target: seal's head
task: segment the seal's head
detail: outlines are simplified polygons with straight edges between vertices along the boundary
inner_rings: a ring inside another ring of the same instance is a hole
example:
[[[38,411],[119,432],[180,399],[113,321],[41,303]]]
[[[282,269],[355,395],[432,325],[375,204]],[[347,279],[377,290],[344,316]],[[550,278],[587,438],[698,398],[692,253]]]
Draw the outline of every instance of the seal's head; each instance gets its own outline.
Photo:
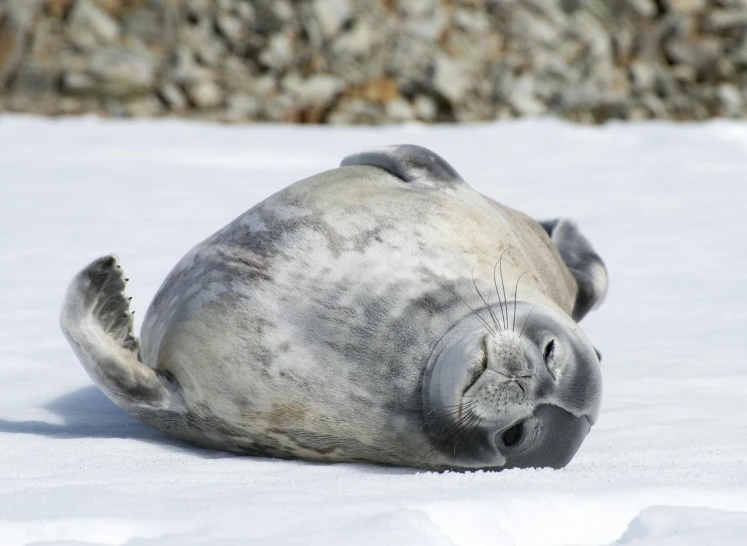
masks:
[[[548,306],[526,302],[491,308],[482,317],[476,313],[454,326],[435,348],[423,379],[423,399],[426,424],[436,450],[453,459],[453,468],[563,467],[571,460],[597,418],[601,400],[601,378],[598,356],[593,346],[573,320]]]

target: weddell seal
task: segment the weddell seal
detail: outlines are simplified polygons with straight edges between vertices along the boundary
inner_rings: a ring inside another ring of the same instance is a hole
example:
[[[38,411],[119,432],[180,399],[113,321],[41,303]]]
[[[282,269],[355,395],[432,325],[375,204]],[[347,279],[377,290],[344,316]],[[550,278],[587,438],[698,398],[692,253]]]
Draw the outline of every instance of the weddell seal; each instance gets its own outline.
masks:
[[[322,461],[361,461],[435,469],[499,469],[517,467],[562,467],[570,461],[598,416],[601,392],[600,358],[576,322],[604,299],[608,278],[603,262],[573,222],[562,219],[539,223],[474,191],[444,159],[424,148],[407,145],[372,150],[346,157],[340,167],[302,180],[271,196],[192,249],[169,274],[149,307],[139,339],[134,335],[122,268],[114,255],[97,259],[74,278],[66,293],[61,316],[61,328],[86,370],[108,397],[130,414],[170,435],[201,446],[241,453]]]

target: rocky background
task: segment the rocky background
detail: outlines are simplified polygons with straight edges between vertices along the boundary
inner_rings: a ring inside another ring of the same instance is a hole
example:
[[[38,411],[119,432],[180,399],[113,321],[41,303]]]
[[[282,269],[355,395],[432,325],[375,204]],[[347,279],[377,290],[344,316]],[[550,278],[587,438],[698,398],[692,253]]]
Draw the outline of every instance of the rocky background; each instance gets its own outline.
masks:
[[[716,116],[743,117],[747,114],[747,0],[144,0],[0,0],[0,110],[52,115],[92,113],[116,117],[185,116],[230,122],[261,121],[350,124],[371,124],[417,120],[424,122],[470,122],[524,116],[550,115],[587,123],[600,123],[610,119],[646,119],[698,120]]]

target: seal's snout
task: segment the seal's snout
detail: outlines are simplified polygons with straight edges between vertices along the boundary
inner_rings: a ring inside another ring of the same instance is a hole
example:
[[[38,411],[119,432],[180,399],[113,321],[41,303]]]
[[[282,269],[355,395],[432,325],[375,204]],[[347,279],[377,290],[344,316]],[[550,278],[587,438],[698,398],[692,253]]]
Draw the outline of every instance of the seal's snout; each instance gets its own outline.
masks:
[[[488,335],[485,340],[486,360],[486,368],[512,379],[529,378],[533,376],[535,371],[535,365],[532,359],[528,357],[524,341],[509,331],[493,335]]]

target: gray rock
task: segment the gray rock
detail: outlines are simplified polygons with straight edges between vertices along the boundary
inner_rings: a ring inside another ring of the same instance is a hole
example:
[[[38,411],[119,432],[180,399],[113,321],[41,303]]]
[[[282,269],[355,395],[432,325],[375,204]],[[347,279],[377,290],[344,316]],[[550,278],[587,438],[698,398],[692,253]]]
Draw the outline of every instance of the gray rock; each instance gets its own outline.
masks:
[[[278,70],[284,69],[290,65],[294,58],[294,54],[293,45],[290,36],[284,33],[279,33],[272,36],[269,41],[267,47],[260,55],[260,59],[261,63],[270,68]]]
[[[387,120],[384,109],[380,106],[364,100],[356,99],[343,99],[326,118],[327,123],[334,125],[363,124],[364,125],[377,125],[385,123]]]
[[[117,99],[108,98],[103,101],[103,109],[106,114],[107,115],[112,117],[121,118],[129,117],[130,113],[126,105],[121,101]]]
[[[627,119],[631,121],[640,121],[652,118],[649,110],[642,106],[634,106],[630,108]]]
[[[239,90],[246,90],[251,88],[256,77],[252,65],[248,61],[233,55],[229,55],[224,58],[222,63],[219,68],[220,78],[222,85],[230,91]]]
[[[76,0],[68,17],[68,38],[76,45],[84,49],[93,49],[100,45],[114,42],[120,36],[120,29],[116,20],[90,0]]]
[[[415,100],[413,105],[414,113],[419,120],[427,122],[430,122],[435,120],[438,114],[438,107],[435,100],[433,98],[423,95],[418,95]]]
[[[75,72],[69,72],[64,74],[61,82],[63,91],[72,94],[83,94],[95,92],[96,87],[96,82],[91,76],[85,73]]]
[[[703,37],[705,38],[684,38],[672,40],[665,43],[664,47],[667,54],[673,62],[691,65],[699,71],[704,72],[712,68],[722,53],[722,44],[715,38]]]
[[[655,66],[650,63],[639,60],[632,63],[629,68],[632,81],[633,89],[640,92],[653,89],[656,83],[656,76],[657,70]]]
[[[256,15],[252,22],[252,31],[266,36],[267,35],[279,32],[283,30],[288,30],[289,26],[285,20],[278,15],[277,4],[280,0],[257,0],[252,2],[253,7],[256,11]]]
[[[744,117],[744,99],[741,92],[734,84],[728,83],[721,83],[716,90],[716,96],[718,103],[723,115],[727,117]]]
[[[213,81],[207,80],[194,83],[186,86],[186,92],[190,101],[197,109],[204,110],[217,108],[222,102],[223,98],[222,89]]]
[[[196,59],[204,66],[212,68],[216,67],[221,61],[227,53],[226,48],[220,40],[212,38],[200,42],[194,50]]]
[[[471,78],[465,72],[462,66],[458,61],[442,55],[436,60],[433,84],[435,90],[452,103],[458,103],[463,99],[470,87]]]
[[[36,17],[41,5],[38,1],[19,1],[0,4],[0,93],[4,89],[7,82],[20,66],[24,52],[30,40],[29,34],[32,28],[33,21]]]
[[[136,118],[146,118],[155,116],[161,113],[163,106],[154,96],[148,96],[129,101],[126,106],[129,116]]]
[[[426,18],[418,18],[408,21],[405,27],[405,32],[413,36],[416,36],[429,41],[434,41],[439,40],[447,28],[448,20],[447,16],[444,10],[437,10],[430,16]]]
[[[610,59],[612,51],[612,41],[609,33],[602,25],[600,20],[587,13],[583,13],[576,18],[577,25],[577,29],[581,34],[581,38],[587,46],[587,53],[586,60],[606,60]]]
[[[314,0],[313,5],[314,14],[319,24],[320,29],[325,38],[329,39],[338,34],[342,26],[352,15],[352,9],[348,0]]]
[[[466,31],[472,35],[489,33],[491,26],[487,13],[480,11],[470,10],[462,8],[455,10],[452,16],[452,20],[457,27]]]
[[[295,97],[295,102],[303,106],[313,105],[318,106],[325,106],[331,103],[334,98],[341,92],[345,85],[344,81],[340,78],[329,74],[318,74],[304,80],[295,75],[287,76],[283,81],[283,88]]]
[[[353,56],[361,56],[370,54],[375,41],[374,30],[367,22],[359,20],[350,31],[337,38],[333,45],[333,50],[337,55],[344,56],[352,55]]]
[[[442,10],[442,9],[438,0],[399,0],[396,4],[397,9],[402,16],[415,19],[420,18],[432,16],[437,11]]]
[[[133,49],[117,47],[108,47],[96,51],[91,55],[88,68],[88,72],[95,82],[96,90],[102,94],[121,97],[145,93],[152,90],[155,84],[155,65],[143,49]]]
[[[640,102],[642,107],[646,108],[650,114],[650,117],[661,118],[665,118],[667,115],[666,107],[663,101],[657,96],[653,94],[647,94],[642,97]]]
[[[29,94],[53,94],[57,89],[58,83],[61,73],[59,67],[35,63],[26,63],[19,66],[15,74],[13,81],[13,91]]]
[[[124,11],[119,19],[121,28],[121,35],[129,37],[133,37],[147,43],[159,44],[172,42],[174,37],[174,30],[169,20],[169,10],[175,9],[172,2],[166,1],[164,2],[142,2]],[[141,113],[148,110],[140,109]]]
[[[679,82],[686,85],[694,82],[697,76],[697,72],[695,67],[688,65],[682,64],[672,66],[671,71],[671,75]]]
[[[80,97],[64,96],[66,97],[61,97],[57,104],[58,113],[65,115],[74,115],[81,114],[87,111],[90,111],[89,106],[84,98]]]
[[[560,41],[559,30],[548,21],[529,11],[518,10],[510,22],[510,30],[513,35],[518,36],[522,36],[527,45],[531,44],[535,46],[548,47],[552,47]]]
[[[667,100],[671,100],[679,94],[679,85],[676,78],[676,73],[673,71],[661,71],[657,73],[656,89],[656,93]]]
[[[294,8],[288,0],[273,0],[271,5],[274,13],[280,20],[286,22],[292,20],[296,14],[296,10]]]
[[[172,82],[179,85],[191,85],[200,82],[214,79],[213,71],[201,66],[197,63],[191,50],[185,46],[178,46],[174,52],[172,63],[169,73],[169,77]]]
[[[722,32],[729,29],[745,29],[747,26],[747,10],[743,8],[742,9],[726,10],[717,10],[709,13],[706,19],[706,25],[713,31],[718,32]]]
[[[190,16],[197,18],[202,16],[209,11],[212,5],[212,0],[184,0],[185,6],[188,13]]]
[[[414,110],[411,104],[399,96],[393,100],[386,103],[385,106],[385,111],[388,119],[396,123],[413,121],[416,118]]]
[[[183,92],[177,86],[172,83],[166,83],[159,88],[159,95],[169,109],[178,113],[183,113],[187,107],[187,99]]]
[[[692,14],[703,10],[706,5],[706,0],[663,0],[663,2],[667,7],[671,11],[682,14]]]
[[[286,95],[275,95],[262,103],[263,111],[263,116],[266,120],[270,121],[288,123],[288,122],[299,121],[298,116],[298,108],[294,100],[290,97]]]
[[[272,75],[268,74],[267,75],[261,76],[254,82],[254,87],[253,89],[254,95],[260,98],[267,98],[274,95],[277,92],[278,82]]]
[[[239,17],[224,13],[219,15],[216,19],[216,27],[223,37],[234,47],[240,46],[243,40],[246,25]]]
[[[651,18],[656,15],[657,9],[654,0],[628,0],[631,8],[640,16],[646,18]]]
[[[179,44],[176,48],[181,48],[185,47],[199,56],[199,52],[203,52],[205,56],[209,58],[213,50],[225,51],[225,47],[222,41],[215,31],[212,18],[204,17],[198,20],[197,24],[185,26],[179,30]]]
[[[250,2],[238,2],[235,7],[237,16],[246,23],[253,23],[257,16],[257,12],[254,7]]]
[[[528,116],[537,116],[546,112],[546,106],[537,97],[535,93],[535,85],[533,79],[530,75],[525,75],[514,80],[510,86],[504,93],[509,103],[519,115]]]
[[[236,122],[254,120],[258,118],[260,111],[260,102],[256,97],[242,93],[238,93],[232,95],[227,98],[227,107],[225,113],[222,117],[223,121],[232,122]]]

